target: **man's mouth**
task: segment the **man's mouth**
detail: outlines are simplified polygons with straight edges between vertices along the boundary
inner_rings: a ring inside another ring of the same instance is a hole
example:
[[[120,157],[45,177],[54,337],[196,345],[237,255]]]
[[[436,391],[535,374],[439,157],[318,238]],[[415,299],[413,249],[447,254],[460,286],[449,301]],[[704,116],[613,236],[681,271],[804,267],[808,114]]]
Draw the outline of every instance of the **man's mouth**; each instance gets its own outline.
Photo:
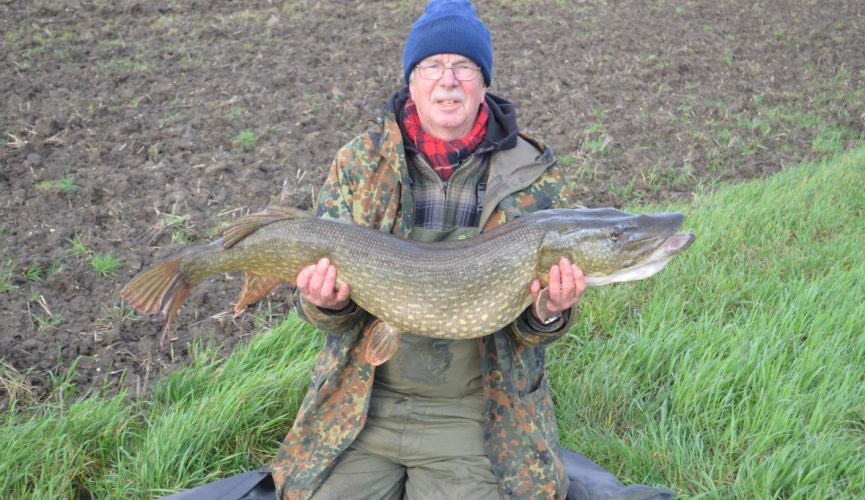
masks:
[[[432,96],[431,96],[434,103],[441,106],[447,107],[460,105],[464,102],[465,96],[460,93],[456,92],[434,92]]]

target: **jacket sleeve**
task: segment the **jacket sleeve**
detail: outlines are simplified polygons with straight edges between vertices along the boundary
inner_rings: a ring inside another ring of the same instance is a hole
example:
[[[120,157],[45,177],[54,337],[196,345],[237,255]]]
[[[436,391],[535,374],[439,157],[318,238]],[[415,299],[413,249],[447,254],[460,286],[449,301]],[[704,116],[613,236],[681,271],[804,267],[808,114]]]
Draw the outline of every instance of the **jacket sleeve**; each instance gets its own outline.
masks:
[[[554,208],[561,208],[567,206],[568,199],[571,193],[566,183],[556,160],[550,148],[544,147],[544,152],[542,158],[549,162],[549,166],[543,174],[525,189],[513,195],[514,199],[508,201],[501,215],[506,220],[532,212]],[[549,325],[544,325],[538,321],[534,317],[529,308],[515,320],[511,324],[509,328],[512,335],[516,340],[528,346],[536,346],[550,343],[564,336],[569,329],[577,312],[577,305],[564,312],[559,320]]]
[[[544,325],[537,320],[528,307],[510,326],[510,333],[515,339],[524,344],[531,347],[548,344],[564,336],[570,328],[576,313],[577,305],[562,313],[561,317],[549,325]]]
[[[351,329],[368,318],[368,313],[359,307],[352,301],[342,310],[337,311],[320,308],[303,299],[300,294],[296,289],[293,293],[293,301],[300,317],[317,329],[329,334],[338,334]]]

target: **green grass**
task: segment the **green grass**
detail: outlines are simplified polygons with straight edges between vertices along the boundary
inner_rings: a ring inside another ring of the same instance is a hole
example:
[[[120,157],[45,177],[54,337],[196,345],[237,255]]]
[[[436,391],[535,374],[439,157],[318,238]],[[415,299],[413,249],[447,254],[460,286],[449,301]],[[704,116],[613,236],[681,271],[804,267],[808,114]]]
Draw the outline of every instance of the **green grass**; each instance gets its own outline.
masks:
[[[125,392],[113,396],[99,395],[73,402],[74,388],[69,385],[70,373],[56,379],[50,400],[41,404],[36,413],[17,411],[23,408],[13,400],[13,409],[0,416],[0,490],[7,499],[71,498],[86,490],[95,498],[154,498],[175,490],[248,469],[267,461],[283,438],[306,390],[313,359],[321,346],[321,336],[295,319],[278,326],[226,360],[219,360],[218,349],[201,348],[201,342],[193,345],[194,360],[192,366],[175,371],[155,385],[151,398],[130,403]],[[1,382],[15,377],[2,377]]]
[[[32,397],[32,387],[26,377],[6,361],[0,360],[0,390],[4,391],[10,401],[15,401]]]
[[[106,305],[103,310],[106,318],[109,320],[124,321],[132,320],[141,317],[136,311],[123,300],[118,300],[109,306]]]
[[[238,105],[233,105],[226,110],[224,114],[228,118],[237,118],[244,115],[250,113],[247,109],[242,106]]]
[[[113,275],[119,269],[121,264],[119,260],[113,252],[107,252],[105,253],[96,253],[91,256],[90,261],[92,269],[96,272],[97,275],[104,278]]]
[[[0,262],[0,293],[7,292],[19,288],[13,283],[14,267],[12,259],[8,259],[4,262]]]
[[[182,119],[182,115],[178,112],[174,111],[165,111],[159,119],[157,123],[158,128],[164,128],[167,126],[173,125]]]
[[[670,485],[685,496],[717,498],[843,498],[865,494],[865,335],[865,263],[860,259],[865,223],[865,147],[817,166],[807,165],[782,172],[767,180],[736,186],[699,199],[683,209],[688,215],[686,225],[697,232],[697,243],[660,275],[648,281],[589,291],[582,305],[580,318],[569,339],[552,349],[550,364],[563,442],[600,461],[627,481]]]
[[[190,243],[192,227],[189,215],[164,214],[161,223],[165,229],[170,231],[172,242],[181,245],[186,245]]]
[[[865,219],[865,147],[820,163],[789,168],[771,178],[716,190],[686,206],[632,207],[633,212],[675,208],[687,213],[686,227],[699,235],[695,245],[652,280],[589,290],[580,307],[580,314],[570,334],[550,348],[548,362],[563,445],[583,452],[618,475],[626,483],[656,484],[674,488],[684,498],[853,498],[865,495],[865,263],[861,257]],[[125,395],[98,395],[76,400],[70,377],[58,377],[50,400],[30,408],[25,390],[0,419],[0,489],[7,498],[68,498],[86,490],[95,498],[149,498],[260,466],[272,459],[297,410],[323,337],[294,316],[222,361],[215,350],[196,348],[193,364],[160,380],[150,397],[129,403]]]
[[[610,155],[610,149],[609,147],[612,142],[612,138],[608,135],[602,122],[604,116],[602,112],[596,112],[595,117],[596,121],[592,122],[582,133],[583,138],[579,148],[588,156],[593,157],[603,157]]]
[[[255,147],[257,142],[257,138],[255,134],[251,131],[247,130],[243,130],[236,135],[233,139],[233,142],[239,146],[242,150],[247,152],[252,151]]]
[[[24,272],[25,279],[30,282],[38,282],[42,280],[45,276],[46,272],[42,265],[38,263],[34,263],[28,266],[27,266]]]
[[[74,181],[74,177],[71,175],[67,175],[58,180],[49,180],[43,181],[37,184],[38,188],[49,191],[57,191],[66,194],[71,194],[78,190],[79,186]]]
[[[132,58],[120,58],[110,62],[107,67],[110,68],[112,63],[114,69],[120,72],[146,72],[150,67],[149,63]]]
[[[42,332],[56,328],[62,323],[62,316],[54,313],[42,312],[44,313],[36,313],[32,316],[35,327],[38,332]]]
[[[67,240],[71,244],[70,255],[73,257],[78,258],[86,256],[91,254],[92,250],[88,246],[80,234],[75,234],[73,237]]]

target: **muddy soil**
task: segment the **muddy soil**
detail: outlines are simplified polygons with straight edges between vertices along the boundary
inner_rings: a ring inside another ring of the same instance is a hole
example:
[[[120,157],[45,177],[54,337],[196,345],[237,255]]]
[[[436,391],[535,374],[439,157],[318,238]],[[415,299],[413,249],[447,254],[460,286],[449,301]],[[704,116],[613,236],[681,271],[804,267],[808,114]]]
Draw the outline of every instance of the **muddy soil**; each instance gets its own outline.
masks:
[[[138,270],[189,245],[210,240],[235,218],[274,203],[309,209],[335,151],[374,119],[385,99],[401,85],[401,49],[410,24],[422,11],[422,2],[166,0],[2,0],[0,6],[0,250],[0,409],[7,407],[10,390],[44,399],[65,375],[85,394],[102,387],[127,387],[133,396],[146,392],[156,377],[189,361],[190,343],[197,339],[218,345],[226,353],[286,315],[285,288],[235,319],[229,311],[241,284],[237,275],[217,276],[192,292],[176,321],[166,348],[159,348],[162,319],[137,315],[119,300],[117,292]],[[862,138],[865,115],[865,6],[853,0],[534,1],[478,0],[476,6],[493,33],[495,59],[492,91],[517,103],[522,129],[551,145],[561,158],[574,189],[573,205],[618,206],[665,200],[689,200],[694,193],[717,185],[772,174],[785,166],[849,148]]]

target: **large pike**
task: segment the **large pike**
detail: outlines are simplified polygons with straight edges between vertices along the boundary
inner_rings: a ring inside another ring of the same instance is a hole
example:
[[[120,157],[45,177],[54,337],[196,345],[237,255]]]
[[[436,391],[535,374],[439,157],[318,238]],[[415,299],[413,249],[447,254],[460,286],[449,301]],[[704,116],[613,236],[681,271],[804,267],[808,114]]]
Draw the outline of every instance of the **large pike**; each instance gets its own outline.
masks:
[[[582,269],[589,286],[644,279],[657,273],[675,255],[687,248],[696,239],[693,233],[677,232],[684,221],[681,213],[629,214],[612,208],[544,210],[520,217],[502,226],[469,239],[434,243],[423,243],[405,240],[345,221],[321,219],[301,210],[274,207],[239,219],[225,231],[221,239],[183,251],[136,275],[119,294],[140,312],[162,312],[166,318],[165,335],[171,321],[190,289],[212,274],[245,270],[245,282],[234,311],[239,312],[283,282],[293,283],[300,270],[326,256],[339,269],[338,281],[351,284],[351,299],[379,320],[373,324],[367,358],[376,365],[385,361],[396,351],[401,331],[435,338],[472,338],[490,334],[515,320],[532,302],[528,284],[537,277],[547,286],[549,268],[565,256]]]

